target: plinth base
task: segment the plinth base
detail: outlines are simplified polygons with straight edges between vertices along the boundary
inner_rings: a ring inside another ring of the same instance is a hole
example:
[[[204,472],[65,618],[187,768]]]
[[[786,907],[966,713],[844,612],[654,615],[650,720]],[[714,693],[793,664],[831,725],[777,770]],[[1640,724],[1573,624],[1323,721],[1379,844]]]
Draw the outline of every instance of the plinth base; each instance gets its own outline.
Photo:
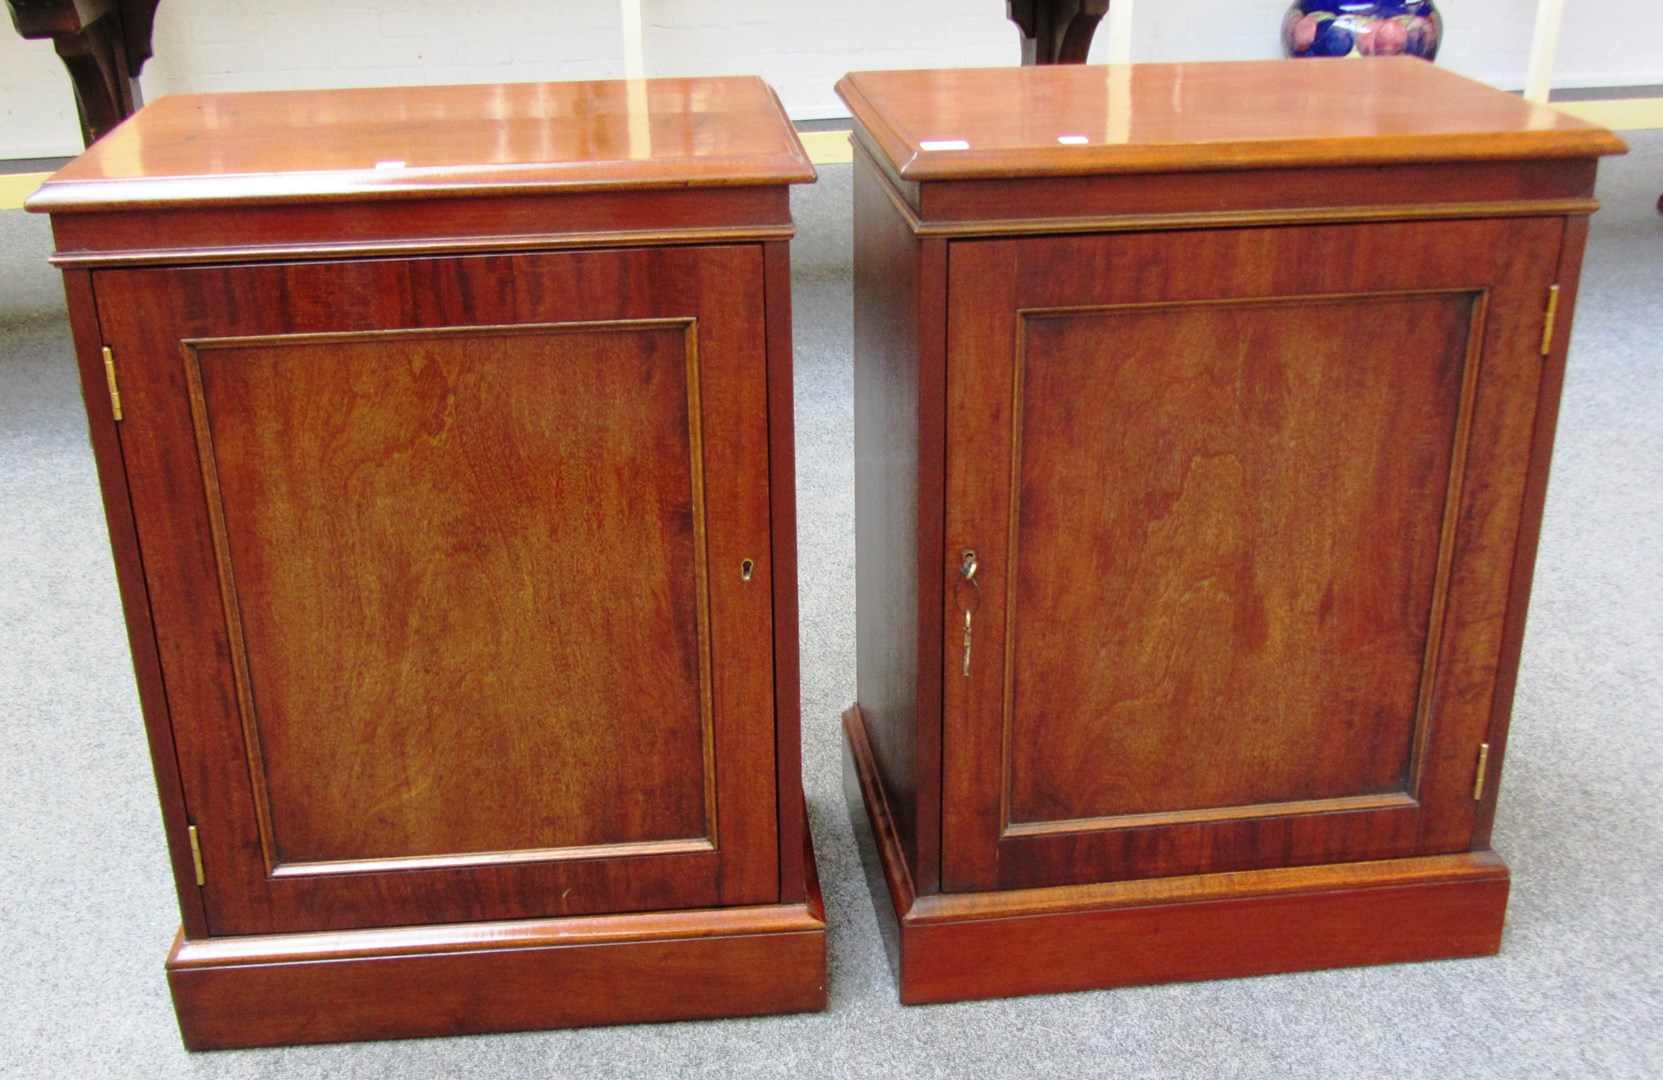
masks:
[[[185,1044],[196,1050],[513,1031],[607,1024],[713,1018],[822,1010],[827,1002],[825,921],[812,849],[805,835],[807,901],[793,904],[189,941],[178,938],[167,962],[168,977]]]
[[[1509,888],[1509,873],[1498,855],[1487,852],[1037,889],[916,896],[858,706],[844,714],[845,752],[844,787],[903,1004],[916,1004],[1484,955],[1498,952]]]

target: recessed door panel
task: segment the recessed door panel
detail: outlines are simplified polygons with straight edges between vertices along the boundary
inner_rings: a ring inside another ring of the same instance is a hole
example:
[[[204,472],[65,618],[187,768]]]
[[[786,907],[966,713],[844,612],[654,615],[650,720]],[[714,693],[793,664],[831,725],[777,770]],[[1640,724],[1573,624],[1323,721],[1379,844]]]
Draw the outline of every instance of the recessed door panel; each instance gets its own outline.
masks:
[[[947,508],[943,880],[948,889],[1010,888],[1465,851],[1474,823],[1473,776],[1488,725],[1540,373],[1541,316],[1551,279],[1518,253],[1555,249],[1556,221],[1350,226],[955,242],[949,256]],[[963,581],[966,552],[976,552],[974,583]]]
[[[101,322],[121,365],[126,414],[121,435],[188,810],[200,838],[209,924],[214,934],[261,933],[771,902],[778,896],[766,391],[760,249],[737,246],[106,272],[97,275]]]
[[[1185,813],[1306,801],[1404,795],[1410,791],[1445,514],[1457,433],[1471,405],[1461,397],[1481,297],[1457,293],[1385,298],[1305,298],[1277,302],[1156,305],[1025,317],[1021,326],[1012,584],[1008,828],[1032,832],[1088,819]]]
[[[713,847],[708,618],[699,581],[704,531],[696,402],[697,352],[690,322],[375,333],[342,337],[192,342],[188,359],[198,439],[237,643],[238,680],[274,870],[330,869],[296,864],[396,860],[407,866],[483,853],[585,854],[571,849],[673,844],[692,851]]]

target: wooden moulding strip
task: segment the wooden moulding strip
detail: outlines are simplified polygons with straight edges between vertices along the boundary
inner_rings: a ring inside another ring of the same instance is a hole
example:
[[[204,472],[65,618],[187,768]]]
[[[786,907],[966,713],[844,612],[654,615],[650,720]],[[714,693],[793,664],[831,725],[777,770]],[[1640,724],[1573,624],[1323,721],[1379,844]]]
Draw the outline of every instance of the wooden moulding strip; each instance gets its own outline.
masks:
[[[206,264],[276,258],[320,260],[353,257],[408,257],[428,255],[497,254],[580,248],[662,246],[672,244],[759,242],[791,239],[793,230],[767,227],[749,228],[683,228],[671,231],[629,231],[532,235],[508,238],[494,237],[424,238],[330,243],[229,245],[186,249],[137,248],[115,252],[61,250],[49,260],[60,268],[85,267]]]
[[[1499,948],[1509,886],[1509,873],[1499,857],[1487,851],[1361,863],[1209,874],[1176,878],[914,897],[857,708],[844,715],[847,746],[899,926],[899,983],[903,1003],[937,1002],[1495,954]]]
[[[168,961],[170,971],[238,964],[382,958],[419,954],[538,948],[554,945],[595,945],[622,942],[703,938],[739,933],[788,933],[815,929],[819,922],[804,905],[742,907],[434,926],[398,927],[332,932],[245,936],[176,941]]]
[[[825,919],[810,843],[804,838],[806,899],[803,903],[686,911],[187,941],[179,937],[168,960],[168,977],[186,1046],[196,1050],[496,1032],[617,1023],[713,1018],[821,1010],[826,1004]]]
[[[852,760],[853,772],[858,788],[845,788],[853,812],[853,798],[859,793],[872,837],[880,856],[885,879],[897,916],[905,916],[914,907],[917,898],[899,835],[866,730],[865,723],[857,704],[843,714],[846,752]]]
[[[581,193],[516,200],[493,197],[239,207],[156,208],[140,214],[129,208],[54,213],[55,263],[61,266],[84,266],[211,263],[260,258],[306,259],[437,254],[506,253],[575,247],[754,242],[789,239],[794,233],[787,187],[771,188],[721,188],[603,194]],[[30,208],[51,209],[37,198]]]
[[[1371,206],[1297,207],[1207,212],[967,221],[916,222],[915,231],[918,236],[1012,236],[1091,232],[1164,231],[1183,229],[1252,228],[1272,226],[1538,216],[1589,215],[1600,209],[1598,201],[1590,199],[1547,199],[1483,203],[1409,204],[1398,206]]]
[[[1191,192],[1192,207],[1173,210],[1130,209],[1123,205],[1113,211],[1057,214],[1056,207],[1080,209],[1079,196],[1093,193],[1092,202],[1106,206],[1119,202],[1081,184],[1141,185],[1143,191],[1170,179],[1158,176],[1046,178],[1029,182],[1029,195],[1018,203],[988,197],[993,181],[946,181],[926,185],[902,180],[871,145],[869,134],[857,128],[853,144],[855,157],[865,160],[880,177],[884,193],[916,236],[949,238],[1178,230],[1483,218],[1585,216],[1598,211],[1600,203],[1590,195],[1593,172],[1587,171],[1584,183],[1558,182],[1561,189],[1538,195],[1515,193],[1508,197],[1478,196],[1478,185],[1469,182],[1469,197],[1452,197],[1445,201],[1425,201],[1421,184],[1404,182],[1387,186],[1400,194],[1389,200],[1349,204],[1316,202],[1284,204],[1268,196],[1261,202],[1249,198],[1246,205],[1219,209],[1217,192],[1228,184],[1240,189],[1258,173],[1201,176],[1197,182],[1213,186],[1213,193]],[[1479,171],[1505,169],[1509,163],[1477,163]]]

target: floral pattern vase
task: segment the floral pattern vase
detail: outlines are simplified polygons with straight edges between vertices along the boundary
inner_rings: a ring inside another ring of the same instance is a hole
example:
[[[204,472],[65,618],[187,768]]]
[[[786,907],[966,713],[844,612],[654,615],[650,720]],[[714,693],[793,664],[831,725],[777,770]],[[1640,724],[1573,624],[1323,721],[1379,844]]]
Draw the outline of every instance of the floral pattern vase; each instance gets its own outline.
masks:
[[[1284,18],[1282,39],[1287,56],[1293,57],[1316,57],[1388,55],[1412,55],[1434,60],[1441,42],[1442,21],[1433,1],[1424,0],[1295,0]]]

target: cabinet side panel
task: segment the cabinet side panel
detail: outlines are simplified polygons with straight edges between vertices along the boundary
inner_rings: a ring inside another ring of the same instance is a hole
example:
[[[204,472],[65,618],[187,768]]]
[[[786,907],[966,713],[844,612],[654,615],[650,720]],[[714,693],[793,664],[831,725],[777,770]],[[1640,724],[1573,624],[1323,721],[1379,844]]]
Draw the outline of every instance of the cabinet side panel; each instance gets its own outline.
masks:
[[[97,314],[92,273],[71,270],[63,276],[88,422],[142,712],[144,717],[185,933],[206,934],[207,924],[201,894],[194,881],[194,868],[187,836],[189,814],[184,799],[139,546],[134,521],[118,427],[111,410],[101,352],[104,343]]]
[[[935,618],[919,618],[929,601],[921,592],[920,566],[937,558],[940,506],[937,494],[933,530],[922,497],[925,459],[941,460],[939,445],[931,455],[920,401],[921,351],[927,337],[920,301],[925,274],[924,250],[892,203],[876,167],[859,154],[854,172],[854,358],[858,697],[901,840],[920,892],[933,891],[937,880],[934,817],[939,798],[939,741],[933,714],[919,711],[926,689],[920,685],[920,634],[934,630]]]
[[[944,628],[941,616],[945,605],[946,545],[946,318],[948,241],[933,238],[919,244],[920,268],[917,299],[919,325],[918,376],[918,546],[915,554],[918,579],[916,653],[924,661],[919,669],[916,702],[919,775],[918,818],[914,879],[917,890],[927,894],[939,891],[942,787],[944,780],[942,745]]]

